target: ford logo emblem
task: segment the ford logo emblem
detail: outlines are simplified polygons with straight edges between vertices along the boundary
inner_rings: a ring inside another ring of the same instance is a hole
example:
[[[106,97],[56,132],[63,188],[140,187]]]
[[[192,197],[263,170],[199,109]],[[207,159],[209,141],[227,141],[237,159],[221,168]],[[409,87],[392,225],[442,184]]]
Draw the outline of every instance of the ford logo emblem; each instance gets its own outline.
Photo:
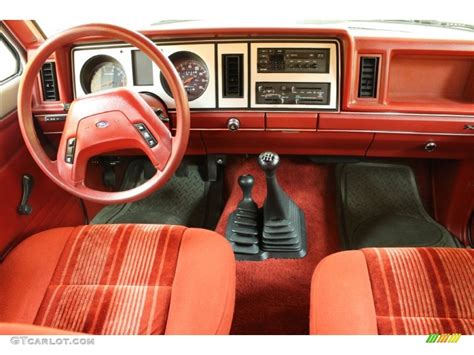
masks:
[[[109,126],[109,123],[106,121],[100,121],[96,123],[96,127],[99,128],[105,128]]]

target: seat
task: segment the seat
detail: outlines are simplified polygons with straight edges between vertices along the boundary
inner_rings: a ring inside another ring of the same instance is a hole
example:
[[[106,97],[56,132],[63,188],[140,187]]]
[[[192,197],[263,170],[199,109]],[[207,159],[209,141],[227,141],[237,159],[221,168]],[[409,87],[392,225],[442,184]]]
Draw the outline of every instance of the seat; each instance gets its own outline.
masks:
[[[11,333],[63,334],[69,332],[95,334],[229,334],[232,320],[235,296],[235,262],[231,247],[225,239],[212,231],[165,225],[98,225],[53,229],[31,236],[14,248],[0,265],[0,332]]]
[[[448,248],[371,248],[340,252],[324,258],[317,267],[313,275],[311,290],[310,334],[382,334],[386,335],[403,334],[424,335],[434,333],[450,333],[473,334],[473,261],[474,251],[470,249]]]

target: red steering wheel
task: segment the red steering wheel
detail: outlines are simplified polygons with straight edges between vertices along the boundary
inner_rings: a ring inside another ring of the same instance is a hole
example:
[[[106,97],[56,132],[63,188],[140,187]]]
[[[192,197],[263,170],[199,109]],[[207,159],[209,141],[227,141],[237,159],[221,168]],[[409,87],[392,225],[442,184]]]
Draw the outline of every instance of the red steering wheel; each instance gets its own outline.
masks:
[[[190,124],[190,115],[187,96],[179,76],[170,60],[146,36],[114,25],[92,24],[71,28],[44,42],[26,66],[19,89],[18,103],[19,123],[26,145],[34,159],[44,173],[62,188],[83,199],[105,204],[130,202],[142,198],[164,185],[176,171],[185,153],[189,138]],[[73,101],[67,116],[57,155],[57,160],[51,161],[44,151],[36,134],[32,114],[32,94],[39,71],[43,64],[56,49],[88,36],[99,36],[124,41],[138,48],[152,60],[160,69],[168,83],[176,103],[176,133],[174,138],[167,128],[157,117],[151,108],[140,95],[125,88],[115,89],[89,95]],[[85,184],[87,162],[94,156],[108,152],[130,148],[143,150],[157,170],[156,174],[140,186],[127,191],[109,192],[92,189]]]

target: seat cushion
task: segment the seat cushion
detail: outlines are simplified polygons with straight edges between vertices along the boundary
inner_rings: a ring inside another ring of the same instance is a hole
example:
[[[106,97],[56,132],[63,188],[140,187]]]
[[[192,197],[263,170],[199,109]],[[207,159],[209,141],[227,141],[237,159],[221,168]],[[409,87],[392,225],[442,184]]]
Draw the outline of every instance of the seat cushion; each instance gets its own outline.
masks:
[[[228,333],[232,319],[235,291],[235,264],[232,250],[224,238],[211,231],[164,225],[95,225],[46,231],[29,238],[16,247],[0,266],[0,322],[26,323],[69,331],[96,334],[217,334]]]
[[[310,330],[312,334],[415,334],[450,333],[473,334],[473,328],[473,261],[474,251],[467,249],[445,248],[371,248],[355,251],[346,251],[328,256],[318,265],[313,276],[311,299]]]

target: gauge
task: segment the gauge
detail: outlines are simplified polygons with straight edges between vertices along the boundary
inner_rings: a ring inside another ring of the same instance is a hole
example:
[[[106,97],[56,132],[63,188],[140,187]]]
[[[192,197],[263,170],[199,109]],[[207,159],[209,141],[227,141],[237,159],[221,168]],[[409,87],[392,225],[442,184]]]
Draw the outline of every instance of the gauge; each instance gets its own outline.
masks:
[[[206,64],[202,58],[192,52],[182,51],[172,54],[169,58],[174,65],[181,79],[188,97],[189,102],[195,100],[204,94],[209,84],[209,72]],[[171,91],[163,75],[161,75],[161,81],[163,88],[168,95],[172,97]]]
[[[118,87],[122,87],[126,85],[126,76],[124,71],[121,66],[111,62],[107,62],[100,65],[96,68],[92,74],[90,89],[91,93]]]
[[[85,63],[81,71],[81,82],[84,92],[88,93],[92,93],[114,88],[126,86],[127,82],[127,78],[124,70],[121,64],[113,58],[109,56],[100,55],[92,58]]]

